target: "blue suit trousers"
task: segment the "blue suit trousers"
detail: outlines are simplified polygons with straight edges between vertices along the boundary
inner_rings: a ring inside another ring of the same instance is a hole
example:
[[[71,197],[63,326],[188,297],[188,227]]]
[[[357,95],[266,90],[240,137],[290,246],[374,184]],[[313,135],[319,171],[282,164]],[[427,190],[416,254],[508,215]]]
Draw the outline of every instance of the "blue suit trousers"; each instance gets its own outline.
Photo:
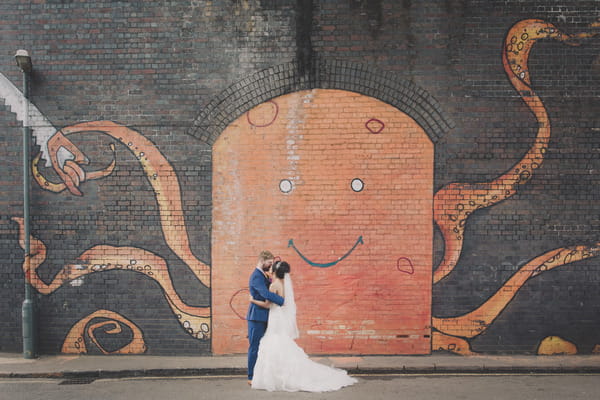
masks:
[[[267,321],[248,321],[248,337],[249,341],[248,358],[248,379],[251,380],[253,379],[254,369],[256,363],[260,341],[264,335],[267,327]]]

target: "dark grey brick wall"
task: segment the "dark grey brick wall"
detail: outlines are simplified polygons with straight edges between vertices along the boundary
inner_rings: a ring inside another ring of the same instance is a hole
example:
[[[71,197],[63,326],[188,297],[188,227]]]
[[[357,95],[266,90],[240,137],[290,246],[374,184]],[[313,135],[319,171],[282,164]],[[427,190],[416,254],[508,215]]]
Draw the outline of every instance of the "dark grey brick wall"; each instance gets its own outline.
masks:
[[[506,78],[500,58],[502,41],[511,25],[524,18],[541,18],[568,32],[597,31],[600,8],[597,1],[457,1],[328,0],[106,1],[38,1],[3,0],[0,9],[0,72],[20,88],[21,76],[12,56],[19,47],[29,50],[34,62],[31,99],[56,128],[83,121],[112,120],[137,129],[156,144],[176,170],[182,187],[183,207],[194,254],[210,265],[211,193],[211,145],[225,126],[250,108],[278,95],[309,88],[340,88],[376,97],[401,109],[422,125],[436,144],[435,191],[451,182],[487,182],[510,168],[530,147],[538,125]],[[457,316],[473,310],[499,289],[520,266],[548,250],[569,245],[592,245],[600,240],[600,38],[582,39],[582,46],[572,47],[546,39],[536,44],[529,61],[533,87],[546,104],[553,130],[544,166],[514,197],[469,218],[464,246],[456,271],[433,288],[433,316]],[[184,301],[192,305],[209,305],[210,293],[168,247],[160,229],[158,207],[141,168],[125,149],[116,147],[117,168],[110,177],[82,184],[83,197],[50,193],[32,184],[32,233],[47,244],[49,252],[39,274],[48,283],[65,264],[73,263],[83,251],[99,243],[139,247],[163,256],[168,263],[173,284]],[[527,283],[487,331],[472,341],[474,352],[531,353],[545,336],[559,336],[577,344],[580,353],[589,353],[600,341],[599,258],[590,258],[541,275]],[[36,295],[40,310],[40,352],[58,353],[65,334],[76,321],[100,308],[114,310],[131,319],[143,330],[150,354],[197,354],[210,352],[210,343],[193,339],[182,330],[157,283],[142,275],[112,271],[87,276],[83,286],[65,285],[49,295]],[[21,124],[5,105],[0,105],[1,194],[0,199],[0,275],[2,286],[0,351],[21,351],[20,314],[24,283],[17,226],[9,217],[22,215]],[[111,160],[106,136],[73,137],[92,161],[91,169],[101,168]],[[102,337],[108,348],[118,348],[131,334],[126,332],[116,338]],[[443,256],[443,240],[436,230],[436,263]]]

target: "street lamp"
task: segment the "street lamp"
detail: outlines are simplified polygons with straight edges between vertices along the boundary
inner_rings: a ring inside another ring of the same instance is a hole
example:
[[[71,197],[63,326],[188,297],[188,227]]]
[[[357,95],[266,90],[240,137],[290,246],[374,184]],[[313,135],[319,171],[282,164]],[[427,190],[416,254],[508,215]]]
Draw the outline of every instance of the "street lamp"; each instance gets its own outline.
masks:
[[[23,124],[23,213],[24,235],[25,290],[25,298],[22,307],[22,320],[23,354],[24,358],[31,359],[37,357],[35,346],[36,339],[35,306],[31,285],[28,280],[30,272],[30,217],[29,213],[30,205],[30,195],[29,191],[30,187],[30,138],[31,134],[29,124],[29,86],[30,76],[33,68],[31,58],[26,50],[21,49],[16,52],[15,57],[17,65],[21,69],[23,77],[23,93],[24,97],[23,106],[23,113],[24,117]]]
[[[16,51],[15,57],[17,64],[22,71],[28,73],[32,72],[32,65],[31,58],[26,50],[21,49]]]

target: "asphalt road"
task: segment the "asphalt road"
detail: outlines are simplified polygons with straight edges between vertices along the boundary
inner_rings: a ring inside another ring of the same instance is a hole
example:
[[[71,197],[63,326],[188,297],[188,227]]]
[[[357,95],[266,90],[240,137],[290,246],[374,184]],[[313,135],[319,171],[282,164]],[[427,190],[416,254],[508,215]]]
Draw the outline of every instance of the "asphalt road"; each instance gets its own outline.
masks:
[[[336,392],[322,393],[309,393],[303,392],[289,393],[251,390],[243,377],[138,378],[114,379],[103,379],[92,381],[70,381],[54,379],[0,379],[0,400],[56,400],[83,399],[87,400],[126,399],[162,400],[213,399],[217,400],[240,399],[247,400],[292,399],[312,399],[376,400],[383,399],[416,400],[491,399],[561,400],[600,399],[600,374],[524,375],[430,375],[398,375],[358,376],[359,382],[355,385]]]

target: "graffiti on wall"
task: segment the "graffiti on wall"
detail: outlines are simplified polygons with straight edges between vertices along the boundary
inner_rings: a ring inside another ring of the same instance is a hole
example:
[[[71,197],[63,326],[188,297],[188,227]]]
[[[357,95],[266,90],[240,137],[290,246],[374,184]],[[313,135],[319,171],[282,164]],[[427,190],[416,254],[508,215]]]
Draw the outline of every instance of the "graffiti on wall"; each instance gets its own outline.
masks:
[[[472,184],[458,183],[450,184],[436,192],[434,203],[435,220],[442,233],[445,244],[444,258],[434,271],[433,278],[434,285],[450,274],[456,265],[462,249],[465,228],[468,218],[477,210],[492,206],[513,196],[521,186],[527,183],[543,163],[551,133],[551,126],[546,109],[542,101],[535,93],[532,87],[528,67],[529,54],[534,44],[540,39],[549,38],[571,45],[577,45],[580,38],[589,37],[588,33],[569,35],[561,31],[553,25],[545,21],[532,19],[518,22],[509,31],[503,44],[502,60],[505,71],[511,83],[536,119],[538,124],[537,135],[532,146],[522,159],[504,174],[492,181]],[[447,350],[462,354],[471,354],[469,340],[479,335],[488,328],[514,297],[519,289],[530,279],[554,268],[588,258],[600,255],[600,242],[590,246],[576,246],[554,249],[535,257],[519,269],[500,289],[478,308],[464,315],[448,318],[432,318],[433,329],[432,348],[436,350]]]
[[[88,159],[67,137],[71,134],[104,134],[110,136],[128,148],[140,163],[152,187],[159,207],[163,234],[167,243],[176,255],[186,263],[203,285],[210,287],[210,268],[194,256],[190,249],[181,203],[180,187],[174,170],[155,145],[137,131],[110,121],[96,121],[66,127],[57,131],[48,141],[47,145],[49,161],[63,182],[58,183],[49,181],[39,172],[39,164],[42,154],[37,154],[32,163],[33,176],[42,189],[60,193],[66,189],[75,196],[83,196],[80,186],[86,179],[86,172],[81,166],[87,163]],[[162,289],[166,300],[182,327],[194,338],[205,340],[210,338],[210,308],[190,306],[183,302],[173,286],[166,261],[158,255],[141,248],[105,245],[97,245],[83,252],[73,264],[65,265],[54,277],[50,283],[46,283],[38,276],[37,269],[45,262],[47,249],[44,243],[32,235],[30,239],[30,255],[25,258],[23,268],[27,281],[41,294],[50,294],[67,282],[75,280],[89,274],[113,270],[123,270],[142,274],[156,281]],[[80,343],[73,336],[80,337],[79,329],[73,327],[65,340],[62,351],[73,352],[73,343]],[[135,342],[127,346],[127,352],[144,352],[146,348],[141,335],[137,334],[131,339]],[[91,174],[93,179],[109,175],[114,167],[114,161],[103,170]],[[24,248],[24,227],[22,218],[14,217],[14,221],[20,225],[20,244]],[[74,156],[73,160],[59,158],[65,151]],[[94,318],[108,318],[106,313],[94,313]],[[121,322],[128,321],[122,317],[110,317]],[[140,330],[128,322],[136,334]],[[113,152],[115,147],[111,144],[110,148]],[[89,321],[89,317],[81,321]],[[78,351],[86,348],[81,346]]]
[[[326,89],[313,89],[284,95],[256,107],[229,125],[213,145],[213,229],[212,233],[213,277],[212,297],[214,326],[213,351],[220,354],[245,351],[247,341],[243,334],[245,322],[239,318],[247,304],[247,294],[234,296],[248,284],[248,273],[255,263],[257,248],[269,249],[292,265],[298,310],[299,343],[311,354],[421,354],[430,352],[431,280],[433,251],[432,208],[434,149],[430,138],[412,118],[384,102],[349,91]],[[226,305],[233,297],[234,312]],[[269,121],[268,125],[248,122]]]
[[[104,354],[138,354],[146,352],[146,344],[141,329],[129,320],[118,313],[101,309],[85,317],[76,323],[71,329],[67,335],[60,352],[67,354],[86,354],[88,351],[86,342],[86,338],[92,343]],[[123,327],[131,331],[132,336],[129,342],[119,348],[112,350],[107,349],[105,345],[96,338],[96,331],[101,330],[109,334],[117,334],[123,332]]]
[[[32,163],[33,177],[43,190],[83,197],[85,182],[111,176],[116,164],[114,153],[124,146],[140,164],[158,205],[161,227],[167,245],[189,268],[202,284],[211,290],[212,304],[200,307],[187,305],[175,290],[166,260],[149,250],[101,243],[84,250],[73,263],[64,266],[47,284],[36,271],[46,260],[47,246],[32,234],[30,254],[23,261],[24,276],[39,293],[46,295],[83,276],[108,271],[143,274],[160,285],[166,301],[183,329],[195,339],[212,341],[215,353],[245,351],[245,326],[240,317],[248,300],[242,296],[247,272],[259,248],[269,248],[292,262],[293,274],[297,274],[299,310],[306,310],[299,320],[308,352],[424,354],[437,349],[465,355],[472,354],[470,341],[490,327],[527,281],[549,270],[600,254],[599,243],[553,249],[533,257],[478,308],[463,315],[442,318],[431,315],[431,287],[452,273],[463,249],[464,232],[470,215],[511,198],[543,165],[552,127],[543,101],[534,93],[528,67],[529,52],[539,39],[553,39],[572,46],[589,34],[568,35],[551,24],[540,20],[523,20],[514,25],[506,35],[501,60],[509,80],[538,123],[537,135],[527,154],[509,170],[488,183],[452,183],[433,193],[433,145],[422,128],[403,112],[366,96],[342,91],[320,89],[298,92],[272,99],[247,112],[227,128],[213,148],[215,163],[213,174],[213,266],[200,261],[191,250],[181,202],[181,188],[174,168],[153,142],[138,131],[111,121],[84,122],[57,129],[0,73],[0,94],[21,122],[28,120],[40,151]],[[147,348],[141,331],[134,322],[114,311],[99,310],[80,319],[65,335],[62,352],[87,352],[85,337],[105,354],[146,352]],[[72,135],[107,135],[115,141],[106,149],[114,159],[103,170],[86,171],[87,157],[68,137]],[[97,328],[112,334],[128,329],[132,341],[118,349],[105,349],[94,339]],[[558,337],[540,338],[539,354],[576,353],[576,346]],[[436,268],[432,266],[432,219],[438,225],[444,240],[444,257]],[[23,219],[12,217],[20,228],[19,243],[24,246]],[[52,168],[59,180],[46,179],[43,168]]]

